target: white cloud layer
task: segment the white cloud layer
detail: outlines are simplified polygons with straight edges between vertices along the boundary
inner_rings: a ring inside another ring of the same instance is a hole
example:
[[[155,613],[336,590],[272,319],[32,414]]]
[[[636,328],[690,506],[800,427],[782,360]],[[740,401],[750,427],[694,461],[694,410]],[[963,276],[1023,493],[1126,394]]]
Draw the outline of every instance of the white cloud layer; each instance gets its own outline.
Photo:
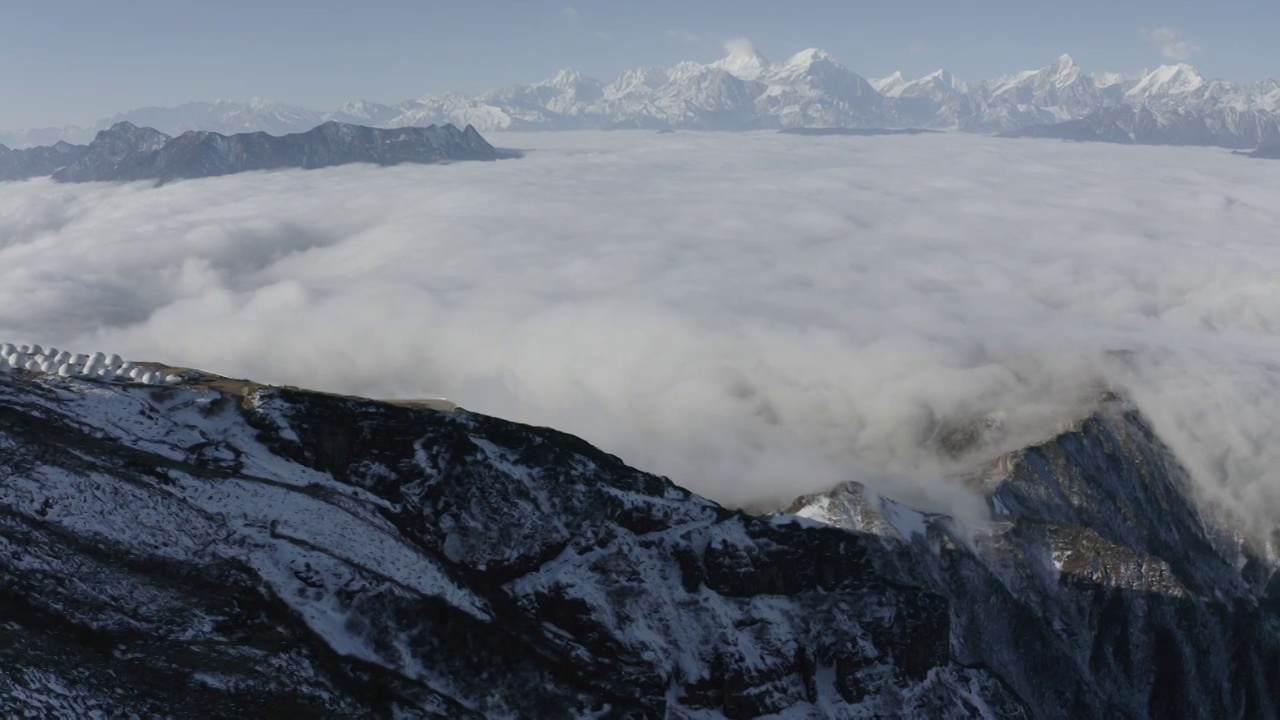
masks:
[[[499,144],[532,149],[519,161],[251,174],[164,186],[34,182],[0,185],[0,339],[158,359],[238,376],[378,397],[448,396],[468,408],[572,431],[637,464],[729,504],[786,499],[850,478],[910,499],[954,510],[974,507],[944,476],[966,464],[940,459],[930,439],[949,424],[993,416],[1003,422],[986,455],[1047,436],[1106,385],[1129,393],[1192,468],[1206,496],[1269,525],[1280,505],[1280,252],[1280,197],[1274,191],[1280,166],[1206,149],[1075,145],[954,135],[866,138],[809,138],[772,134],[563,133],[494,137]]]
[[[758,52],[757,48],[753,41],[745,37],[729,38],[723,42],[724,51],[729,55],[735,57],[750,57],[756,55]]]
[[[1179,30],[1165,26],[1153,29],[1144,28],[1141,32],[1144,38],[1158,46],[1164,58],[1181,62],[1187,61],[1202,53],[1202,49],[1199,44],[1182,36]]]

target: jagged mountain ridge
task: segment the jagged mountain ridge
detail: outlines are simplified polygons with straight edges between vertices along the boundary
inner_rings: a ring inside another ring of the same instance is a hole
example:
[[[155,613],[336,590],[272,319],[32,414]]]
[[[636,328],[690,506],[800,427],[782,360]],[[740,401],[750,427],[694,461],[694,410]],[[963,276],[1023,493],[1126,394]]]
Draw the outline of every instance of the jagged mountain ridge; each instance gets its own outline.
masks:
[[[18,180],[49,175],[78,158],[88,148],[59,141],[53,145],[13,150],[0,144],[0,181]]]
[[[135,366],[132,376],[88,373],[74,361],[51,363],[17,349],[6,367],[58,367],[57,372],[0,371],[0,716],[88,717],[94,712],[191,717],[297,716],[314,717],[552,718],[597,717],[749,718],[785,711],[789,716],[1028,717],[1021,704],[992,673],[950,661],[947,613],[941,598],[876,576],[858,535],[793,519],[759,519],[726,510],[564,434],[458,411],[450,412],[256,385],[175,368]]]
[[[151,128],[141,128],[123,121],[102,132],[87,146],[58,145],[52,148],[12,151],[0,145],[0,180],[14,180],[49,175],[58,182],[77,182],[155,179],[161,183],[181,179],[217,176],[249,171],[291,168],[312,169],[352,163],[398,164],[403,163],[432,163],[465,160],[492,160],[507,156],[490,145],[471,125],[460,131],[455,126],[381,129],[339,123],[330,121],[303,133],[279,136],[258,132],[227,136],[212,132],[190,131],[174,138]]]
[[[953,650],[962,662],[988,665],[1044,718],[1114,717],[1137,718],[1275,718],[1280,712],[1280,579],[1276,559],[1280,536],[1261,549],[1203,516],[1191,498],[1190,478],[1137,409],[1111,397],[1056,437],[1001,458],[973,479],[987,499],[994,521],[989,531],[971,539],[958,538],[948,518],[922,515],[853,483],[798,500],[787,511],[840,527],[885,537],[893,552],[877,567],[898,581],[932,590],[950,599]]]
[[[1275,718],[1280,704],[1280,595],[1274,547],[1262,553],[1209,523],[1188,499],[1185,474],[1137,411],[1113,398],[1055,438],[1005,458],[979,478],[998,520],[975,536],[946,517],[924,515],[851,484],[797,501],[786,515],[758,518],[726,510],[564,434],[477,415],[270,387],[164,366],[93,362],[11,348],[0,368],[0,603],[0,714],[82,718],[96,711],[228,718],[270,712],[309,716],[486,717],[1032,717]]]
[[[1241,147],[1250,132],[1234,128],[1233,114],[1248,117],[1253,125],[1273,124],[1280,113],[1280,81],[1265,81],[1248,86],[1207,79],[1188,64],[1164,66],[1129,77],[1113,73],[1087,74],[1066,54],[1046,67],[972,85],[942,70],[912,81],[898,74],[870,82],[819,49],[804,50],[777,64],[770,63],[752,49],[740,49],[711,64],[684,62],[669,68],[643,68],[625,72],[609,84],[566,69],[542,82],[471,95],[456,93],[409,100],[392,106],[358,100],[328,114],[266,101],[193,103],[175,108],[147,108],[104,120],[91,129],[67,128],[0,134],[0,141],[15,146],[50,143],[57,139],[87,143],[96,132],[126,120],[174,135],[192,129],[229,134],[249,131],[300,132],[327,120],[380,127],[403,127],[435,124],[474,125],[479,131],[636,128],[679,128],[717,130],[774,129],[796,127],[919,127],[988,133],[1011,132],[1034,126],[1076,121],[1122,107],[1199,118],[1200,131],[1171,133],[1180,143]],[[1168,133],[1148,139],[1141,124],[1130,133],[1136,142],[1167,142]]]

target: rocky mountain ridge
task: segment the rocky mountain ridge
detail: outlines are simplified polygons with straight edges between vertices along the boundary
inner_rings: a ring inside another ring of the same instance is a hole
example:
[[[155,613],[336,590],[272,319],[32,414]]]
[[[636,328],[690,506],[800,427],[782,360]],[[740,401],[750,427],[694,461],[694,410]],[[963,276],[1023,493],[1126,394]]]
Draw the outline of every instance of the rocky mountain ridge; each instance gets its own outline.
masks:
[[[793,518],[755,518],[726,510],[564,434],[474,415],[270,387],[146,363],[146,380],[90,373],[56,351],[19,347],[0,372],[0,649],[0,715],[86,718],[94,713],[208,717],[259,716],[265,712],[311,717],[758,717],[785,711],[789,716],[1026,717],[1025,708],[991,672],[951,661],[946,604],[936,595],[888,581],[871,570],[864,539]]]
[[[760,518],[725,509],[564,434],[469,413],[271,387],[190,370],[26,347],[0,346],[0,664],[0,714],[83,718],[94,713],[226,718],[284,712],[314,717],[799,717],[1004,718],[1047,717],[1274,718],[1280,705],[1280,586],[1275,547],[1256,548],[1204,519],[1188,498],[1185,473],[1135,409],[1111,398],[1057,437],[1003,459],[970,481],[990,500],[995,520],[977,529],[913,510],[852,484],[799,500],[785,513]]]
[[[175,180],[226,175],[242,172],[291,168],[312,169],[354,163],[393,165],[403,163],[435,163],[466,160],[493,160],[511,155],[495,149],[471,125],[460,131],[453,125],[405,128],[379,129],[329,121],[304,133],[280,136],[257,132],[227,136],[212,132],[190,131],[173,138],[152,128],[142,128],[122,121],[103,131],[88,146],[74,146],[62,143],[54,147],[12,151],[0,145],[0,180],[17,180],[48,175],[60,182],[155,180],[161,183]]]
[[[59,141],[56,145],[13,150],[0,144],[0,181],[16,180],[49,175],[78,158],[86,148]]]

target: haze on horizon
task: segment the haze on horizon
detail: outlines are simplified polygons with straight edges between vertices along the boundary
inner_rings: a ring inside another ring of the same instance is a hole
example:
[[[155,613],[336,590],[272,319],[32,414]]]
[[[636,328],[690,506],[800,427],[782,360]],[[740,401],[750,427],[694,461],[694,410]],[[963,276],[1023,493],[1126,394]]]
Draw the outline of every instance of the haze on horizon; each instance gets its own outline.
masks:
[[[766,57],[777,60],[806,47],[823,48],[868,79],[900,71],[915,77],[943,67],[972,83],[1044,65],[1065,52],[1091,71],[1134,72],[1168,62],[1192,61],[1208,76],[1245,83],[1280,74],[1280,51],[1270,30],[1280,24],[1280,6],[1249,0],[1220,5],[1142,1],[1119,5],[1096,0],[1048,5],[989,0],[961,6],[936,0],[906,3],[848,4],[828,0],[791,3],[786,12],[763,0],[688,4],[665,0],[642,3],[545,0],[523,3],[304,2],[293,0],[265,3],[229,0],[212,11],[206,4],[146,1],[109,5],[91,0],[13,0],[0,9],[5,34],[0,59],[11,70],[0,88],[0,130],[83,124],[136,108],[201,100],[265,98],[322,111],[362,98],[386,103],[451,91],[475,92],[538,81],[567,66],[608,81],[626,68],[715,60],[731,38],[749,38]]]

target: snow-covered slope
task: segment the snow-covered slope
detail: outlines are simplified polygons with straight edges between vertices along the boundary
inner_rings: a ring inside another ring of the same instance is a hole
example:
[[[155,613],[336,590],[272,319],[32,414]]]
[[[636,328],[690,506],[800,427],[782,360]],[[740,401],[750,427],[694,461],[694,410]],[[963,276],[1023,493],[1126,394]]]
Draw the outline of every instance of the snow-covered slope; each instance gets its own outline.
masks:
[[[1208,524],[1186,497],[1186,476],[1136,411],[1113,400],[1051,441],[1004,458],[979,478],[997,519],[976,531],[849,486],[798,501],[787,515],[758,518],[727,510],[568,436],[433,404],[379,402],[260,385],[177,368],[4,344],[0,358],[0,715],[78,718],[95,715],[360,717],[985,718],[1044,717],[1275,718],[1280,701],[1272,673],[1280,656],[1280,581],[1275,573],[1276,547],[1256,549]]]
[[[95,716],[540,718],[599,717],[1030,717],[992,673],[951,661],[946,603],[937,595],[887,581],[872,568],[865,537],[792,519],[758,519],[730,512],[564,434],[476,415],[260,386],[186,370],[146,365],[143,383],[86,371],[73,355],[74,372],[0,369],[0,715],[75,718]]]

